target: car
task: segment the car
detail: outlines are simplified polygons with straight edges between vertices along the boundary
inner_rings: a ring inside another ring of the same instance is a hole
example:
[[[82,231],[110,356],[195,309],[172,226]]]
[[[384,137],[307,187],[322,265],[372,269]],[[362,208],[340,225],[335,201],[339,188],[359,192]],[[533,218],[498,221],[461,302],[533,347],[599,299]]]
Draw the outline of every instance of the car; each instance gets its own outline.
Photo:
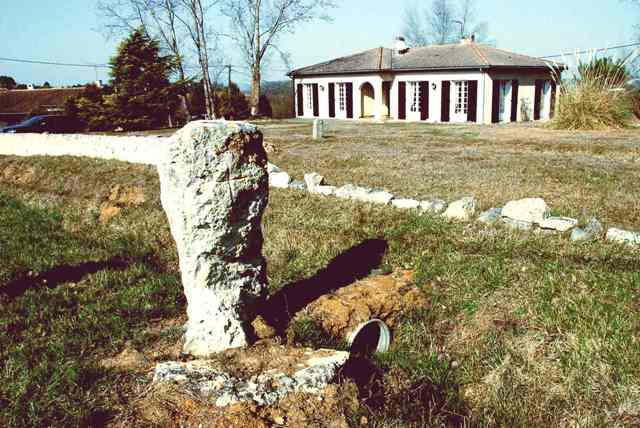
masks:
[[[18,124],[10,126],[0,129],[0,133],[74,133],[82,131],[84,127],[78,120],[69,117],[52,115],[38,115],[30,118]]]

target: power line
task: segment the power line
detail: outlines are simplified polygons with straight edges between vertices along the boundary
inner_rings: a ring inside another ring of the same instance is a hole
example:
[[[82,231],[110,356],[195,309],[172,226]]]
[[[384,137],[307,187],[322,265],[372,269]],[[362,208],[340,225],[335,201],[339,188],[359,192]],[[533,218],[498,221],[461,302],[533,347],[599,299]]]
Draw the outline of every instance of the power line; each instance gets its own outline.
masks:
[[[542,59],[556,58],[560,57],[564,57],[568,55],[573,55],[591,53],[599,52],[637,46],[640,46],[640,42],[631,43],[604,48],[591,49],[567,53],[552,55],[539,57]]]
[[[6,61],[20,63],[36,64],[45,65],[63,66],[72,67],[100,68],[112,68],[108,65],[102,64],[85,64],[65,63],[52,61],[48,61],[32,60],[22,59],[8,58],[0,57],[0,61]]]

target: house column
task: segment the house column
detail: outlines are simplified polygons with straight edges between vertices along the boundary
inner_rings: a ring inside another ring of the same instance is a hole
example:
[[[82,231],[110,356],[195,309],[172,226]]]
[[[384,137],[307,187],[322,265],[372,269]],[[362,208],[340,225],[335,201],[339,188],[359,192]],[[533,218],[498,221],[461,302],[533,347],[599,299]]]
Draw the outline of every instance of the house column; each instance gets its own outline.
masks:
[[[381,78],[375,85],[374,89],[375,105],[375,120],[383,120],[389,114],[384,103],[384,93],[383,86],[384,84]]]

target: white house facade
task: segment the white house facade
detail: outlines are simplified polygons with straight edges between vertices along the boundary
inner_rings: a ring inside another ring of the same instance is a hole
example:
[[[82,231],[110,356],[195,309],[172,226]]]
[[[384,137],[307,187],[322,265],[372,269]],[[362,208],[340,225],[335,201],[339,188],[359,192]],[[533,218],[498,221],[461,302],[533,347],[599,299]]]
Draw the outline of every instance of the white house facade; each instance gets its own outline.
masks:
[[[380,120],[389,119],[411,121],[462,123],[466,122],[491,123],[549,119],[553,116],[557,94],[555,83],[564,66],[478,44],[470,40],[464,40],[459,44],[409,48],[400,40],[395,49],[377,48],[357,54],[294,70],[289,74],[293,81],[296,116],[302,118],[321,118],[350,119],[373,118]]]

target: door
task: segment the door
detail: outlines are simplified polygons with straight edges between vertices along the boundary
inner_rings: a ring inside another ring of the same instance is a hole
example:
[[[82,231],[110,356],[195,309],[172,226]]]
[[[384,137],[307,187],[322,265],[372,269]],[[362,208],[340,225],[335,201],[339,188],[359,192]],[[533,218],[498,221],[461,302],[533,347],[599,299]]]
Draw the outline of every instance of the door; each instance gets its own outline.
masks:
[[[418,121],[422,120],[422,112],[424,97],[428,95],[423,93],[424,89],[424,85],[421,85],[421,82],[417,81],[408,81],[407,84],[407,92],[406,103],[407,119],[411,121]]]
[[[451,87],[451,98],[452,102],[450,107],[451,111],[450,116],[450,121],[462,123],[467,122],[468,118],[469,100],[469,81],[453,81]]]
[[[511,120],[512,89],[512,82],[509,80],[500,81],[499,102],[499,122],[510,122]]]
[[[540,115],[540,119],[544,120],[548,120],[550,118],[551,102],[551,94],[552,90],[551,85],[551,80],[545,80],[542,85],[541,92],[542,92],[541,97]]]

